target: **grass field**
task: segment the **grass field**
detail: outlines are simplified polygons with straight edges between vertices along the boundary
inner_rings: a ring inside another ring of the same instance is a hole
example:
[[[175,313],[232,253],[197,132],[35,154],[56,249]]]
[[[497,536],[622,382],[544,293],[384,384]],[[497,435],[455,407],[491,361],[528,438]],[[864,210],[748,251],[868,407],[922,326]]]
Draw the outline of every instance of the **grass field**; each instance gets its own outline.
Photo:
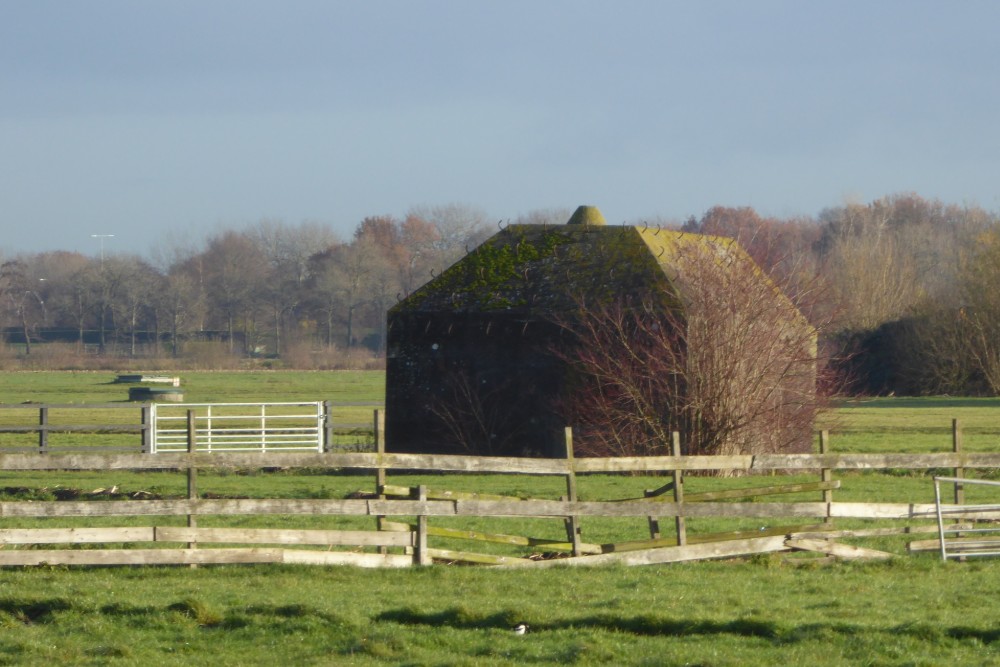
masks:
[[[44,567],[0,570],[0,664],[163,665],[259,665],[281,662],[298,665],[598,665],[763,665],[784,664],[877,665],[1000,664],[1000,608],[990,602],[1000,590],[1000,562],[940,563],[933,555],[902,556],[889,562],[799,566],[778,556],[729,561],[633,568],[559,569],[526,572],[455,566],[402,571],[276,566],[81,569]],[[967,450],[990,450],[1000,441],[1000,401],[989,399],[881,399],[844,404],[823,420],[835,451],[945,451],[951,448],[951,418],[961,419]],[[380,400],[382,373],[267,373],[181,374],[187,401],[318,400]],[[372,490],[371,477],[282,472],[241,471],[200,477],[202,493],[313,498],[340,497],[356,489]],[[19,373],[0,375],[0,402],[99,402],[122,399],[126,387],[110,384],[113,373]],[[2,474],[7,497],[50,498],[57,483],[84,489],[112,486],[180,496],[186,482],[181,474],[119,472]],[[927,502],[934,492],[927,474],[902,472],[837,474],[836,500]],[[566,490],[561,479],[511,476],[394,476],[389,483],[556,498]],[[655,477],[581,476],[581,499],[628,498],[662,482]],[[584,523],[585,541],[635,539],[646,529],[643,520]],[[489,529],[558,536],[563,529],[556,520],[534,520],[526,526],[511,518]],[[690,478],[687,491],[769,483],[771,478]],[[730,529],[726,521],[689,522],[692,533]],[[330,518],[288,518],[282,525],[329,527]],[[522,620],[532,626],[528,635],[516,636],[509,627]],[[889,538],[876,545],[901,554],[899,539]],[[7,518],[3,526],[25,525]]]

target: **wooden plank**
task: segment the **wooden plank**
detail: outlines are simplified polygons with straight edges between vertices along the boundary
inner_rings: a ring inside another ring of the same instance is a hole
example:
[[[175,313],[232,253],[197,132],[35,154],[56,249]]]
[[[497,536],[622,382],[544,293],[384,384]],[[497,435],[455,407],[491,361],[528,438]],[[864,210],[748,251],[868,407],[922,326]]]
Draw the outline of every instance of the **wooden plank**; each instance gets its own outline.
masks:
[[[629,503],[586,501],[579,502],[534,500],[516,503],[485,501],[459,501],[455,502],[455,514],[460,515],[489,516],[529,516],[552,517],[574,514],[582,516],[629,517],[645,517],[651,514],[663,516],[677,516],[679,508],[676,503],[655,501],[649,502],[634,501]],[[824,517],[826,513],[826,504],[818,502],[807,503],[685,503],[682,511],[687,518],[714,516],[756,518],[781,517]]]
[[[991,468],[1000,467],[1000,453],[939,452],[922,454],[904,453],[882,454],[792,454],[785,455],[773,454],[755,455],[751,470],[807,470],[827,468],[842,470],[885,469],[919,469],[963,467],[968,468]]]
[[[521,516],[562,517],[570,515],[618,517],[676,516],[678,504],[655,501],[626,503],[587,501],[572,502],[552,500],[499,501],[467,500],[449,501],[322,499],[209,499],[177,500],[114,501],[0,501],[0,517],[115,516],[164,515],[226,515],[281,514],[419,516]],[[772,517],[826,517],[826,503],[814,502],[790,503],[723,503],[701,502],[684,504],[683,511],[687,517],[767,518]],[[929,519],[935,517],[935,505],[929,504],[878,503],[833,503],[829,515],[840,518],[893,519]],[[1000,519],[1000,510],[947,505],[942,508],[946,517],[953,519]]]
[[[572,558],[537,561],[520,561],[510,564],[519,567],[553,567],[592,566],[613,564],[628,565],[642,565],[710,559],[728,558],[788,550],[784,536],[777,536],[701,544],[694,544],[620,553],[610,553]]]
[[[0,544],[73,544],[96,543],[129,542],[154,542],[154,527],[107,527],[105,528],[40,528],[6,529],[0,530]]]
[[[0,551],[0,566],[69,565],[104,566],[119,565],[172,565],[258,563],[283,563],[282,549],[246,549],[199,549],[195,550],[181,549],[80,549]]]
[[[346,552],[332,551],[320,551],[296,549],[283,549],[281,552],[282,562],[286,564],[319,565],[347,565],[364,568],[404,568],[412,566],[412,557],[406,555]]]
[[[262,529],[158,527],[155,530],[155,540],[161,542],[195,542],[218,543],[254,544],[328,545],[333,546],[412,546],[414,541],[411,533],[403,532],[353,531],[302,529]]]
[[[427,488],[427,500],[496,500],[519,501],[529,500],[529,498],[512,496],[443,490],[435,490]],[[406,497],[412,497],[415,492],[415,487],[392,485],[382,485],[379,492],[387,496]]]
[[[739,489],[732,489],[720,491],[692,493],[684,495],[687,502],[699,502],[748,498],[760,496],[785,494],[812,491],[822,491],[827,492],[831,490],[840,488],[840,481],[832,481],[825,482],[814,482]]]
[[[12,501],[0,502],[0,517],[113,516],[139,516],[143,515],[172,516],[191,514],[210,515],[296,514],[372,516],[379,514],[392,515],[455,515],[454,503],[445,501],[378,501],[347,499],[234,499],[230,500],[208,499],[188,500],[171,500],[113,501]]]
[[[732,456],[665,456],[598,458],[577,458],[574,464],[577,473],[639,472],[650,472],[680,470],[750,470],[754,462],[754,457],[749,455],[736,455]]]
[[[25,433],[38,432],[43,434],[48,433],[108,433],[112,432],[119,433],[138,433],[144,428],[142,424],[119,423],[113,424],[53,424],[47,420],[43,422],[41,416],[38,425],[26,426],[11,425],[7,426],[0,426],[0,433]],[[47,413],[41,413],[45,415],[48,420]]]
[[[831,517],[844,518],[891,519],[911,519],[915,518],[932,519],[936,517],[936,508],[933,503],[919,504],[889,503],[832,503],[830,510]],[[1000,518],[1000,512],[995,511],[989,512],[970,510],[970,506],[942,505],[942,511],[948,518],[961,519],[971,519],[980,518],[985,519]]]
[[[465,539],[520,546],[547,549],[555,551],[572,551],[572,543],[552,540],[545,538],[535,538],[516,535],[489,533],[436,526],[428,526],[428,535],[456,539]],[[416,530],[416,524],[382,521],[381,529],[387,531],[411,531]],[[580,547],[584,553],[595,554],[602,553],[602,545],[585,543],[581,542]]]
[[[735,531],[701,534],[688,534],[688,544],[701,544],[720,541],[741,540],[763,537],[783,536],[787,537],[796,533],[797,530],[818,528],[822,526],[789,526],[783,527],[766,528],[761,530],[751,530]],[[671,546],[678,546],[675,536],[648,540],[628,541],[601,545],[604,553],[630,551]]]
[[[429,557],[435,560],[442,560],[452,562],[464,562],[476,564],[493,565],[510,565],[523,559],[512,557],[494,555],[434,548],[427,549],[427,552]]]
[[[644,491],[644,498],[648,498],[657,497],[673,491],[673,481],[671,481],[666,484],[662,486],[655,489],[648,489]]]
[[[792,549],[822,553],[846,559],[888,559],[893,558],[894,554],[882,551],[829,541],[791,538],[786,540],[785,545]]]
[[[118,411],[127,410],[135,410],[138,404],[123,405],[122,403],[88,403],[84,404],[76,403],[50,403],[47,402],[43,403],[0,404],[0,411],[5,410],[34,410],[41,407],[77,410],[110,409]]]
[[[66,469],[89,470],[125,469],[185,469],[189,460],[200,468],[294,467],[427,470],[446,472],[467,472],[563,475],[567,472],[565,460],[506,457],[480,457],[447,455],[302,452],[204,452],[194,455],[178,452],[152,455],[83,453],[41,455],[37,453],[0,453],[0,470],[43,470]],[[954,468],[1000,468],[1000,452],[940,452],[920,454],[814,454],[658,457],[584,458],[573,461],[576,473],[689,470],[819,470],[823,468],[849,470],[889,468],[907,469]],[[143,425],[137,424],[128,428],[140,432]]]
[[[834,539],[862,537],[902,536],[916,534],[937,533],[939,528],[935,525],[916,525],[908,526],[885,528],[829,530],[819,530],[795,532],[789,537],[811,539]],[[961,524],[961,528],[972,528],[973,524]],[[954,528],[960,528],[957,524]]]

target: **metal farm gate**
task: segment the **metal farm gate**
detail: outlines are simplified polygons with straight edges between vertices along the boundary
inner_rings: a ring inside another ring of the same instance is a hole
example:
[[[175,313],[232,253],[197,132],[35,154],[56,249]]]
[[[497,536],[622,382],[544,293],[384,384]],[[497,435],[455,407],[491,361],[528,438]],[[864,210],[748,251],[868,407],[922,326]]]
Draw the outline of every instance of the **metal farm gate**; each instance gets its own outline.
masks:
[[[326,441],[327,411],[324,402],[285,402],[273,403],[151,404],[152,435],[149,452],[185,452],[188,446],[188,413],[193,412],[197,451],[209,452],[216,451],[323,451]]]

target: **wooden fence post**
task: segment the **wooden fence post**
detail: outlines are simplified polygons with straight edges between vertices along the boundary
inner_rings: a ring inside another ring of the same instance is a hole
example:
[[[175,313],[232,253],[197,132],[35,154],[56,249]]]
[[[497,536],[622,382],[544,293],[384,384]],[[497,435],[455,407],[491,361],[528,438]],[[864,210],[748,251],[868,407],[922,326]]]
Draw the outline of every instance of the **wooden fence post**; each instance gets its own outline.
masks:
[[[154,426],[152,422],[152,409],[151,404],[147,403],[141,406],[141,423],[142,427],[141,440],[141,453],[148,454],[152,453],[152,448],[153,430]]]
[[[432,560],[428,552],[428,518],[426,514],[419,514],[417,520],[416,564],[421,566],[432,565]],[[418,485],[418,500],[425,503],[427,499],[427,487],[424,485]]]
[[[822,493],[822,500],[826,507],[826,518],[824,522],[825,525],[832,525],[831,510],[831,505],[833,501],[833,493],[832,489],[824,489]],[[819,447],[821,456],[829,453],[829,434],[828,430],[821,430],[819,436]],[[821,482],[832,482],[832,470],[823,466],[821,469]]]
[[[963,441],[960,420],[955,417],[952,421],[952,437],[953,453],[960,453],[962,450]],[[954,501],[956,505],[963,505],[965,501],[964,483],[958,482],[954,484]],[[953,471],[953,476],[960,479],[964,477],[964,467],[955,467]],[[965,556],[961,556],[958,560],[963,563],[967,560]],[[963,533],[956,533],[956,537],[961,537]],[[956,523],[961,523],[961,520],[956,520]]]
[[[661,535],[658,516],[650,515],[647,518],[650,535],[650,539],[655,540],[660,539]],[[645,498],[655,497],[657,494],[656,490],[651,489],[647,489],[643,491]]]
[[[197,436],[195,410],[189,409],[187,412],[187,451],[188,455],[187,468],[187,495],[189,501],[196,500],[198,496],[197,487],[197,468],[194,462],[194,456],[196,452]],[[197,520],[196,515],[188,513],[187,518],[187,526],[190,528],[197,528]],[[189,549],[193,549],[197,548],[197,542],[190,542],[186,545]]]
[[[677,537],[677,546],[685,546],[687,543],[686,532],[686,523],[683,514],[684,493],[683,488],[683,471],[674,468],[673,473],[673,480],[674,486],[673,490],[674,500],[678,507],[675,522]],[[682,455],[681,450],[680,433],[676,431],[672,431],[672,456],[679,457]]]
[[[329,399],[323,402],[323,442],[321,448],[323,452],[333,452],[334,429],[332,409],[332,403]]]
[[[565,453],[567,466],[566,482],[567,486],[567,499],[574,503],[578,500],[574,460],[574,453],[572,431],[572,427],[565,427],[564,432]],[[572,545],[573,556],[582,556],[581,530],[578,516],[573,515],[566,518],[567,535]]]
[[[963,441],[960,420],[956,418],[952,420],[952,441],[954,453],[961,453]],[[956,482],[954,492],[954,501],[956,505],[962,505],[965,501],[964,485]],[[953,476],[956,478],[964,478],[964,467],[955,467]]]
[[[39,409],[39,454],[48,454],[48,406],[43,405]]]
[[[376,471],[375,488],[376,497],[380,500],[385,500],[384,488],[386,483],[386,471],[383,465],[382,456],[385,452],[385,440],[384,435],[385,421],[384,410],[380,409],[375,409],[373,415],[373,434],[375,449],[378,456]],[[385,516],[376,516],[376,530],[381,530]],[[383,555],[388,554],[388,548],[384,546],[380,546],[377,551]]]

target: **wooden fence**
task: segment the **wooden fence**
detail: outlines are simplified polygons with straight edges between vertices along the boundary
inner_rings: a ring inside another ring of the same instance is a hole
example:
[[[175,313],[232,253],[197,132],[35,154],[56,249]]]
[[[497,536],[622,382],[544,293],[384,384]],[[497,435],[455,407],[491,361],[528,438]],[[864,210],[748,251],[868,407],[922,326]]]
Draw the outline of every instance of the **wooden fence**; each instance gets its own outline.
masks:
[[[242,563],[274,562],[396,567],[440,561],[526,567],[612,563],[646,564],[784,551],[804,551],[842,558],[889,558],[892,554],[843,542],[850,538],[936,532],[936,504],[836,502],[832,495],[839,486],[834,470],[951,469],[958,478],[968,469],[1000,469],[1000,453],[830,454],[680,456],[676,435],[674,456],[574,459],[570,429],[566,429],[567,458],[545,459],[385,453],[380,411],[375,412],[376,453],[202,453],[197,451],[192,417],[188,453],[153,455],[134,453],[0,453],[0,471],[81,470],[175,470],[188,475],[186,498],[159,500],[0,501],[1,519],[57,521],[64,518],[151,517],[187,517],[187,526],[0,528],[0,556],[0,566],[43,564],[96,565]],[[374,491],[364,496],[339,499],[213,499],[198,496],[198,471],[262,467],[368,472],[375,477]],[[560,499],[518,498],[387,484],[387,471],[563,476],[567,493]],[[199,517],[287,516],[291,515],[371,517],[371,530],[209,528],[197,526]],[[596,501],[577,498],[577,476],[584,473],[665,473],[668,483],[637,498]],[[685,494],[684,474],[695,471],[819,474],[816,482],[773,484],[756,488]],[[557,540],[432,525],[442,517],[544,517],[564,522],[566,538]],[[648,524],[648,534],[629,541],[606,544],[587,543],[582,527],[597,517],[642,517]],[[793,526],[690,536],[686,522],[707,517],[782,519],[798,522]],[[438,539],[459,539],[524,548],[526,555],[503,555],[432,547]],[[964,508],[956,491],[956,502],[941,508],[949,521],[1000,521],[1000,513]],[[816,491],[821,499],[810,502],[732,502],[752,497]],[[832,523],[841,519],[880,520],[875,527],[836,529]],[[673,530],[661,531],[660,521],[672,518]],[[559,558],[537,558],[539,551],[559,553]]]
[[[96,446],[103,452],[115,450],[148,453],[155,452],[156,431],[160,429],[162,438],[163,422],[176,419],[176,410],[189,407],[161,403],[156,411],[151,403],[112,403],[66,404],[24,403],[20,404],[0,404],[0,436],[14,441],[0,443],[0,451],[36,451],[41,454],[76,451],[93,451]],[[346,414],[358,408],[375,407],[382,404],[370,402],[341,402],[325,401],[319,404],[321,429],[317,436],[318,448],[326,452],[349,447],[337,441],[350,434],[350,449],[357,449],[357,439],[374,438],[371,424],[348,420]],[[254,418],[262,413],[248,409],[291,404],[265,403],[240,404],[202,404],[211,413],[211,406],[230,407],[220,419],[237,419],[240,405],[248,408],[240,419]],[[254,432],[263,444],[271,430],[278,438],[288,434],[288,416],[279,412],[272,416],[272,427],[264,424]],[[58,441],[58,435],[87,436],[100,444],[69,445]],[[212,420],[199,417],[203,423],[202,431],[212,428]],[[108,435],[116,435],[115,444],[108,445]],[[230,439],[231,435],[219,435],[219,440]],[[273,423],[285,419],[285,427]],[[182,422],[185,413],[179,413]]]

